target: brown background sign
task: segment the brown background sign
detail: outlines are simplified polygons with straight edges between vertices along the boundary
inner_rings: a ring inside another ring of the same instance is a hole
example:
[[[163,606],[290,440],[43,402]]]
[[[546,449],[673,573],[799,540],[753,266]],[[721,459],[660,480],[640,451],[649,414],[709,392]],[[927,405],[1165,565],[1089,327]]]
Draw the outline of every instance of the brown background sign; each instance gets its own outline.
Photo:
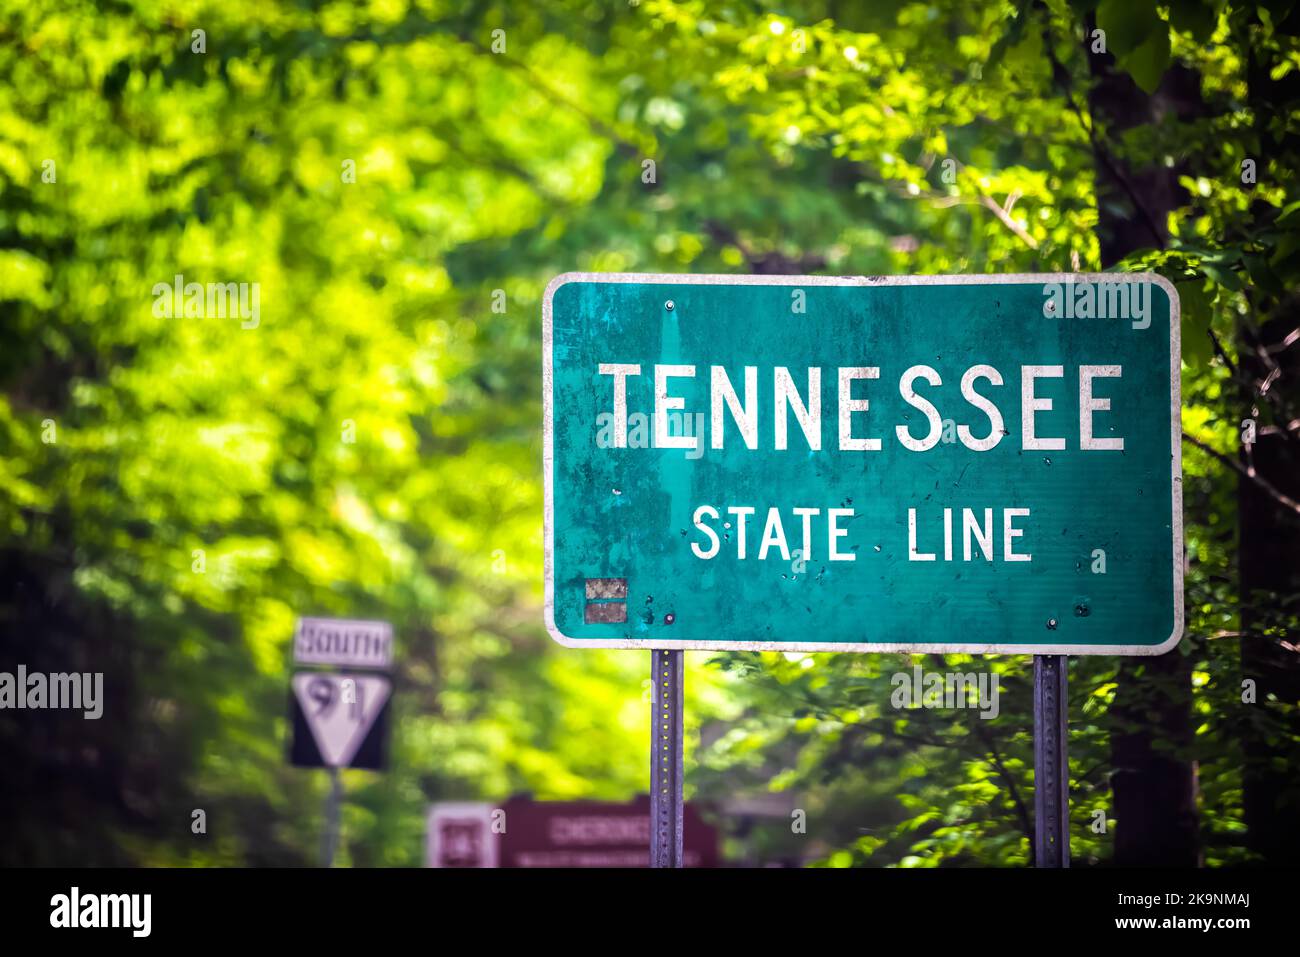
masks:
[[[429,816],[429,865],[436,867],[647,867],[649,862],[650,812],[648,795],[641,795],[626,803],[593,801],[543,802],[524,796],[515,796],[495,807],[489,804],[434,805]],[[684,810],[684,862],[687,867],[715,867],[720,864],[717,831],[700,817],[698,809],[688,803]],[[504,812],[504,833],[493,833],[493,811]]]

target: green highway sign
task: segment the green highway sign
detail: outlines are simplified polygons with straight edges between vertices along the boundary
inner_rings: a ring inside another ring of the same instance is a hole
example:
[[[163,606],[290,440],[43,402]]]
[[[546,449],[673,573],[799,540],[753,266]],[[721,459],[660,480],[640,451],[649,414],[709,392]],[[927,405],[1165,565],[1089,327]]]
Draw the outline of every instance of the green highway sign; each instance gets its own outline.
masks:
[[[622,275],[569,273],[552,280],[545,294],[543,342],[546,622],[553,638],[570,647],[1152,655],[1172,649],[1183,631],[1178,298],[1170,282],[1152,274],[1059,274],[897,277]]]

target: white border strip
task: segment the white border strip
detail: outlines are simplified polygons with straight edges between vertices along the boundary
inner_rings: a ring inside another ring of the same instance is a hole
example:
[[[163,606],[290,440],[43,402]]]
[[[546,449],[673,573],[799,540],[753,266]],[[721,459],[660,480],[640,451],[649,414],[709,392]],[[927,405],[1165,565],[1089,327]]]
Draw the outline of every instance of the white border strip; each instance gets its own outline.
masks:
[[[623,274],[568,272],[555,277],[546,287],[543,306],[544,546],[545,585],[544,614],[547,631],[559,644],[573,648],[650,648],[670,650],[722,650],[806,652],[932,653],[1154,656],[1164,654],[1176,646],[1184,632],[1182,477],[1181,459],[1180,304],[1177,292],[1170,280],[1152,273],[1028,273],[1008,274],[851,277],[688,274]],[[1174,627],[1170,637],[1158,645],[1087,645],[939,643],[842,643],[734,640],[689,641],[660,638],[577,639],[564,635],[556,626],[554,610],[553,421],[553,297],[557,289],[570,282],[694,285],[835,286],[970,285],[1041,284],[1075,282],[1115,282],[1120,276],[1130,281],[1149,280],[1164,289],[1170,301],[1171,502]]]

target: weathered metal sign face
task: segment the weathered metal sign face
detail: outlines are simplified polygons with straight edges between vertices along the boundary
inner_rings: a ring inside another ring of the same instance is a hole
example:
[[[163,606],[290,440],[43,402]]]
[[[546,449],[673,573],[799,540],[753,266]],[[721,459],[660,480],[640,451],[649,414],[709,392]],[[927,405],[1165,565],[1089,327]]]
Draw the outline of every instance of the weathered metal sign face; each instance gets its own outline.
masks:
[[[1066,274],[863,278],[565,274],[549,284],[544,307],[546,620],[551,636],[567,646],[1073,654],[1159,654],[1174,646],[1183,630],[1178,300],[1171,283],[1150,274]]]

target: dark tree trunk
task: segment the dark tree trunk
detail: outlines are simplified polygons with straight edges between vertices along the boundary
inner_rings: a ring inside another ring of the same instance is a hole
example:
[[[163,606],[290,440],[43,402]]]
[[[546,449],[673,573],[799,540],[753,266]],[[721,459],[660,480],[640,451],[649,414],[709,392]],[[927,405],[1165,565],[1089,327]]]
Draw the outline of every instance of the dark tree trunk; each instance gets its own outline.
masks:
[[[1190,667],[1185,656],[1177,650],[1157,658],[1125,659],[1118,669],[1118,690],[1110,713],[1113,809],[1116,820],[1114,862],[1121,866],[1196,866],[1199,861],[1196,771],[1189,752],[1193,735]],[[1110,145],[1124,129],[1156,122],[1164,112],[1188,113],[1199,110],[1199,80],[1183,68],[1170,69],[1156,93],[1148,97],[1125,72],[1116,70],[1111,55],[1092,53],[1089,44],[1090,85],[1087,102],[1096,134],[1094,146],[1099,217],[1097,229],[1103,266],[1110,266],[1134,251],[1165,246],[1167,214],[1180,203],[1179,170],[1162,167],[1130,168]]]
[[[1293,866],[1300,854],[1300,810],[1295,769],[1300,766],[1296,720],[1268,704],[1270,696],[1284,702],[1300,701],[1300,656],[1282,647],[1276,638],[1285,609],[1279,607],[1284,598],[1300,591],[1300,522],[1251,481],[1242,478],[1238,490],[1240,533],[1239,554],[1242,676],[1255,682],[1255,704],[1242,704],[1243,720],[1238,724],[1244,758],[1243,801],[1249,847],[1270,864]],[[1296,441],[1276,433],[1259,435],[1249,457],[1258,474],[1293,499],[1300,499],[1300,459]],[[1289,386],[1293,398],[1300,365],[1294,347],[1275,356],[1284,371],[1273,388]],[[1262,342],[1273,345],[1298,325],[1295,311],[1262,327]],[[1262,359],[1242,352],[1241,369],[1251,378],[1262,380],[1267,374]]]
[[[1279,645],[1277,634],[1285,633],[1284,614],[1295,614],[1300,587],[1300,518],[1274,501],[1257,484],[1242,477],[1238,486],[1242,677],[1255,681],[1255,704],[1242,704],[1242,719],[1238,725],[1243,755],[1243,804],[1248,846],[1270,864],[1292,866],[1300,856],[1300,798],[1295,769],[1300,766],[1300,719],[1267,703],[1270,696],[1288,703],[1300,702],[1300,655]],[[1294,289],[1281,304],[1264,296],[1258,305],[1269,317],[1256,334],[1246,330],[1238,353],[1243,378],[1261,384],[1277,369],[1268,389],[1283,411],[1271,417],[1285,428],[1300,409],[1300,344],[1281,349],[1284,338],[1300,325],[1300,304]],[[1300,499],[1300,432],[1284,433],[1275,429],[1258,433],[1256,444],[1241,452],[1261,477],[1292,499]],[[1273,79],[1251,49],[1247,69],[1248,101],[1256,117],[1292,110],[1296,94],[1295,81]],[[1279,142],[1269,124],[1256,124],[1260,153],[1256,159],[1262,169],[1268,156],[1295,155],[1295,141]],[[1257,203],[1251,210],[1257,214],[1274,215],[1269,204]],[[1253,392],[1242,405],[1268,406]],[[1292,15],[1288,32],[1294,35],[1300,23]],[[1252,342],[1265,350],[1265,356],[1246,346]],[[1245,408],[1242,415],[1255,415],[1256,409]]]

